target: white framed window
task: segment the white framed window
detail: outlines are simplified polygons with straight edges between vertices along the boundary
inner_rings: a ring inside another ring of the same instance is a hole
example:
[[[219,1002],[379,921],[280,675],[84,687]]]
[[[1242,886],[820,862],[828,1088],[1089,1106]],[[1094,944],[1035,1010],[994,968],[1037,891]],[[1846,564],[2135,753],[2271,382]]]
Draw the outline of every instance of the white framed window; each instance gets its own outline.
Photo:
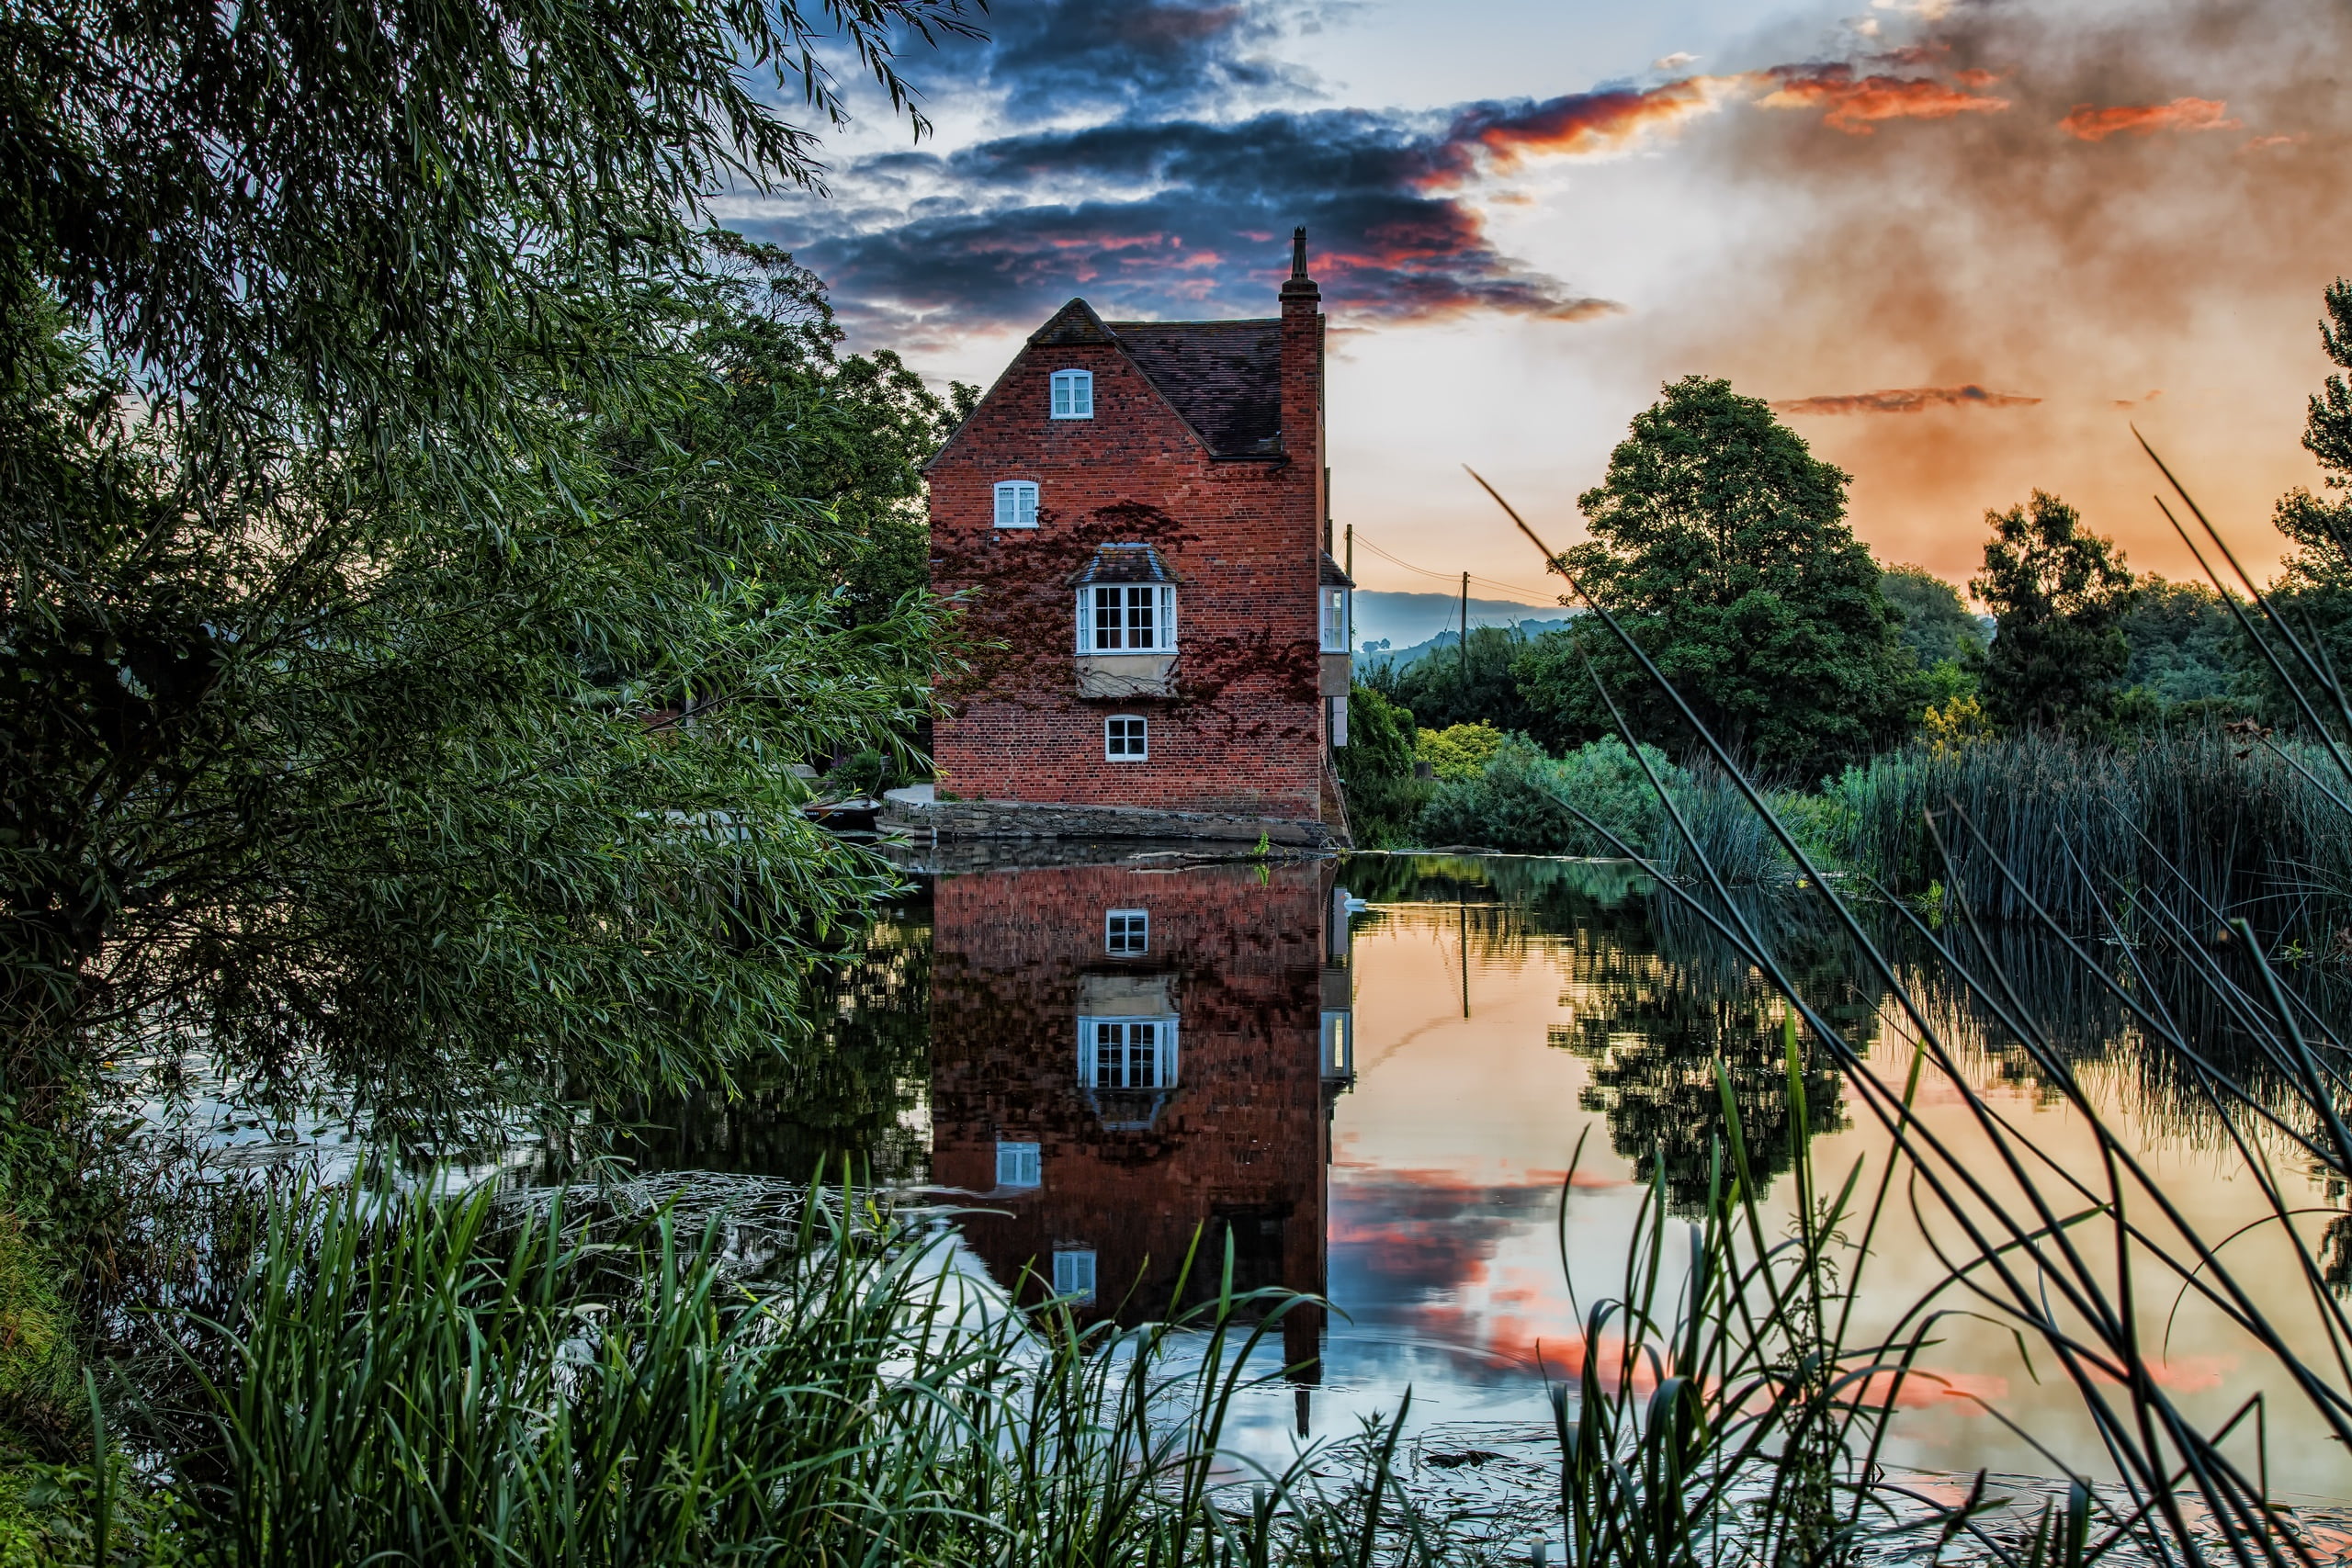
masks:
[[[1141,909],[1114,909],[1105,913],[1105,952],[1112,956],[1141,956],[1148,952],[1148,911]]]
[[[1351,1011],[1333,1010],[1321,1012],[1320,1040],[1321,1075],[1327,1077],[1347,1077],[1352,1073],[1352,1020]]]
[[[1079,652],[1173,653],[1177,651],[1176,590],[1171,583],[1120,583],[1090,585],[1078,591]]]
[[[1148,735],[1147,719],[1141,716],[1122,715],[1110,716],[1105,722],[1105,756],[1107,761],[1139,761],[1148,759]]]
[[[1348,634],[1349,590],[1342,587],[1325,587],[1319,590],[1320,608],[1319,648],[1323,653],[1345,653],[1350,651]]]
[[[1178,1028],[1174,1016],[1153,1017],[1080,1017],[1079,1021],[1080,1077],[1081,1087],[1091,1089],[1124,1090],[1158,1090],[1174,1088],[1178,1076]]]
[[[1038,486],[1035,481],[1008,480],[994,485],[994,526],[1000,529],[1034,528],[1037,525]]]
[[[1001,1141],[996,1144],[996,1185],[1001,1189],[1031,1189],[1041,1185],[1041,1146],[1037,1142]]]
[[[1090,419],[1093,417],[1092,377],[1090,371],[1080,369],[1066,369],[1053,373],[1050,378],[1050,412],[1053,419]]]
[[[1056,1249],[1053,1255],[1053,1288],[1056,1295],[1080,1302],[1093,1302],[1096,1294],[1096,1254],[1093,1249]]]

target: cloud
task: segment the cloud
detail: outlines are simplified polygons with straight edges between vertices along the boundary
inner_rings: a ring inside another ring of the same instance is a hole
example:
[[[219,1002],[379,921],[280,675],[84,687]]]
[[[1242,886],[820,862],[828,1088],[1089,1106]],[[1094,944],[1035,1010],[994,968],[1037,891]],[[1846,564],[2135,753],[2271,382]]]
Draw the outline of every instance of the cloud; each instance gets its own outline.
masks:
[[[1865,413],[1916,413],[1929,408],[1978,406],[1984,407],[2032,406],[2043,400],[2037,397],[1991,391],[1980,385],[1971,383],[1959,386],[1886,389],[1855,394],[1826,395],[1776,400],[1770,406],[1778,412],[1804,415],[1838,415]]]
[[[1925,135],[1831,136],[1800,115],[1749,115],[1685,135],[1674,170],[1689,205],[1770,192],[1755,221],[1731,231],[1704,284],[1643,314],[1643,333],[1613,334],[1656,379],[1698,368],[1769,394],[1976,385],[2044,399],[1999,417],[1819,419],[1805,427],[1820,456],[1855,476],[1849,504],[1858,532],[1888,558],[1915,558],[1946,577],[1965,577],[1981,541],[1975,520],[2040,488],[2063,493],[2135,556],[2174,570],[2179,546],[2146,500],[2145,459],[2113,419],[2121,388],[2166,389],[2143,413],[2167,458],[2197,474],[2208,511],[2244,519],[2238,544],[2260,561],[2274,536],[2262,523],[2278,493],[2312,479],[2299,439],[2306,394],[2326,369],[2311,325],[2322,290],[2345,266],[2311,219],[2352,203],[2352,110],[2338,64],[2352,47],[2352,11],[2333,0],[2153,0],[2120,10],[2041,0],[1958,6],[1923,33],[1949,83],[1962,70],[1996,70],[2008,111],[1956,115]],[[2188,88],[2254,129],[2306,134],[2305,146],[2238,153],[2246,135],[2112,134],[2096,153],[2053,127],[2081,106],[2165,105]]]
[[[2240,120],[2225,118],[2227,105],[2220,100],[2180,96],[2162,105],[2096,107],[2078,103],[2058,124],[2061,130],[2078,140],[2094,143],[2123,132],[2144,137],[2161,130],[2193,131],[2241,129]]]
[[[1929,77],[1899,77],[1880,73],[1857,75],[1853,65],[1842,62],[1775,67],[1760,74],[1773,88],[1757,102],[1760,107],[1781,109],[1827,108],[1823,122],[1852,135],[1872,135],[1877,122],[1894,119],[1944,119],[1957,115],[1998,113],[2011,107],[2008,99],[1986,96],[1978,91],[1995,78],[1981,70],[1963,71],[1950,84]],[[1912,63],[1918,51],[1903,51],[1904,63]]]
[[[1572,323],[1611,313],[1619,308],[1503,254],[1489,238],[1478,211],[1451,192],[1473,180],[1480,166],[1537,147],[1606,146],[1692,111],[1693,96],[1663,89],[1464,107],[1438,123],[1363,110],[1274,111],[1235,122],[1133,119],[997,137],[946,155],[897,152],[851,167],[842,187],[890,191],[893,204],[811,209],[804,230],[775,234],[830,280],[845,311],[904,323],[951,311],[963,328],[1031,322],[1078,292],[1111,316],[1265,315],[1288,261],[1287,235],[1300,222],[1308,227],[1313,265],[1331,310],[1360,321],[1442,320],[1476,310]]]
[[[1566,95],[1540,102],[1472,104],[1458,111],[1437,156],[1453,167],[1473,149],[1483,149],[1496,167],[1510,168],[1528,152],[1588,154],[1618,150],[1645,130],[1667,127],[1714,110],[1738,84],[1736,78],[1686,77],[1647,89],[1616,89]]]
[[[1244,0],[1026,0],[989,11],[984,27],[989,37],[970,76],[974,85],[995,97],[1002,118],[1017,124],[1067,118],[1083,113],[1181,112],[1245,95],[1259,99],[1311,86],[1311,77],[1267,52],[1282,33],[1266,9]]]

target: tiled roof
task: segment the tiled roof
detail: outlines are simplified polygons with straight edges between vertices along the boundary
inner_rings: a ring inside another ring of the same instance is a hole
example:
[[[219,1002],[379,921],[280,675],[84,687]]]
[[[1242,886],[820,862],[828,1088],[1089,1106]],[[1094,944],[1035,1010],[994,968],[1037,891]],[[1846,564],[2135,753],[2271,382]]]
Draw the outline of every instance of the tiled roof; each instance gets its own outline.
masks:
[[[1351,588],[1355,586],[1351,579],[1328,551],[1319,552],[1318,586]]]
[[[1177,582],[1179,579],[1168,567],[1155,547],[1148,544],[1107,544],[1098,546],[1089,562],[1068,581],[1073,587],[1096,583]]]
[[[1205,440],[1214,455],[1231,457],[1277,457],[1282,453],[1281,406],[1281,322],[1278,318],[1243,321],[1102,323],[1180,413]]]

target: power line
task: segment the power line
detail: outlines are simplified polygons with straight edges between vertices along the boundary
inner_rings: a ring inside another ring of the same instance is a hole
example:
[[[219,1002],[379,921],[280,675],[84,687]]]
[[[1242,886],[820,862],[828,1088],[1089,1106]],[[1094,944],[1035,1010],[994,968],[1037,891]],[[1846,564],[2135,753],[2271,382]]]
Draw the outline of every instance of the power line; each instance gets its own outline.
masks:
[[[1356,542],[1390,563],[1415,574],[1453,584],[1460,580],[1461,573],[1436,571],[1405,560],[1369,539],[1359,525],[1354,534]],[[1475,584],[1505,592],[1521,595],[1533,595],[1539,598],[1557,596],[1524,585],[1503,582],[1472,574],[1470,581]]]

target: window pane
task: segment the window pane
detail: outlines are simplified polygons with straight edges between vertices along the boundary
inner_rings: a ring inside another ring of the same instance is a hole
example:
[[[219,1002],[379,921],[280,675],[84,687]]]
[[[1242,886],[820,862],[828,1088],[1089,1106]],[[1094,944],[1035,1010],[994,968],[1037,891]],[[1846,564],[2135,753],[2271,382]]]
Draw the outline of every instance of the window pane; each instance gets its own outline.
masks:
[[[1019,526],[1031,527],[1036,525],[1038,490],[1035,484],[1025,484],[1020,487],[1016,497],[1018,523]]]
[[[997,1185],[1007,1188],[1032,1188],[1040,1185],[1040,1145],[1035,1142],[1000,1141],[997,1145]]]
[[[1057,1295],[1089,1301],[1093,1299],[1096,1288],[1096,1258],[1092,1249],[1083,1250],[1056,1251],[1053,1257],[1054,1290]]]
[[[1158,646],[1158,640],[1154,634],[1154,601],[1157,595],[1153,589],[1148,586],[1136,586],[1126,589],[1128,621],[1127,647],[1137,649],[1148,649]]]
[[[1121,592],[1114,586],[1095,589],[1095,646],[1099,649],[1117,649],[1123,646],[1123,624],[1121,618]]]

